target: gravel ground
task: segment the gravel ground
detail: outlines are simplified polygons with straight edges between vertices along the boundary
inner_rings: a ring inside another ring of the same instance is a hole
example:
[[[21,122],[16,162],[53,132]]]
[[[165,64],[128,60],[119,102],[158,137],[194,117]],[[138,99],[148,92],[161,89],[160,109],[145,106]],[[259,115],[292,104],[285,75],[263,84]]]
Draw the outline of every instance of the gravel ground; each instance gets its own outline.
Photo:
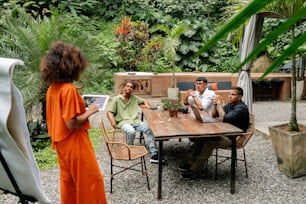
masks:
[[[287,203],[298,204],[306,204],[306,176],[293,179],[287,177],[278,171],[277,166],[272,148],[271,141],[257,131],[246,147],[246,151],[248,162],[248,170],[249,178],[245,178],[245,171],[242,163],[239,163],[236,171],[236,194],[229,193],[230,187],[230,162],[224,162],[218,169],[218,179],[214,181],[214,160],[212,157],[208,164],[208,171],[191,180],[182,179],[176,167],[185,161],[184,160],[190,151],[189,140],[172,140],[164,143],[164,151],[168,164],[163,170],[162,201],[157,201],[157,165],[149,163],[147,158],[151,190],[147,190],[145,177],[142,177],[140,173],[136,172],[131,172],[119,175],[114,178],[113,185],[113,193],[109,194],[109,158],[102,142],[96,153],[100,167],[104,176],[108,202],[111,204],[132,203],[165,203],[169,204],[180,203],[184,204],[211,203],[238,203],[265,204],[272,203],[283,204]],[[253,108],[256,122],[289,121],[290,107],[290,102],[267,101],[269,102],[253,102]],[[54,204],[60,203],[59,198],[59,173],[57,168],[41,172],[41,177],[45,191]],[[298,120],[306,120],[306,101],[298,101],[297,112]],[[0,193],[0,203],[17,203],[18,199],[11,195],[4,195]],[[98,117],[106,115],[102,113],[91,119],[94,127],[97,127]],[[238,156],[243,154],[240,150]]]

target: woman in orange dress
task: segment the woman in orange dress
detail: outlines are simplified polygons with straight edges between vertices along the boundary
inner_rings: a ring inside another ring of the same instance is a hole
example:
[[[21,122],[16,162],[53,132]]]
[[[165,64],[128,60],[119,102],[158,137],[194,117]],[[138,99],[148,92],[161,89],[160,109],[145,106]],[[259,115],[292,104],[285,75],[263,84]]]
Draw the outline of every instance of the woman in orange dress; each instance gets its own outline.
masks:
[[[40,67],[42,78],[49,86],[46,97],[46,114],[48,129],[48,133],[52,139],[52,148],[56,150],[59,164],[60,175],[61,204],[102,204],[107,203],[104,187],[104,181],[95,156],[89,137],[87,130],[91,127],[88,118],[99,111],[97,107],[93,104],[86,111],[84,102],[73,82],[79,80],[80,74],[87,66],[87,61],[81,53],[79,48],[73,45],[61,42],[56,42],[51,45],[49,52],[42,58]]]

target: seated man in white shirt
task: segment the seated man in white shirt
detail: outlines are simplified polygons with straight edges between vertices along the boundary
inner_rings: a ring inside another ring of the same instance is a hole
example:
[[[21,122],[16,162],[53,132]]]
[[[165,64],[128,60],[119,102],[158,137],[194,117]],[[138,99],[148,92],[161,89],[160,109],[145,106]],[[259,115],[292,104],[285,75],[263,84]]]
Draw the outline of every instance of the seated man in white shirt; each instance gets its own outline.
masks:
[[[191,104],[195,104],[199,109],[204,111],[210,115],[214,97],[215,97],[215,92],[207,88],[207,79],[204,77],[199,77],[196,79],[195,86],[195,90],[190,89],[187,91],[187,95],[184,101],[185,106],[186,105]]]

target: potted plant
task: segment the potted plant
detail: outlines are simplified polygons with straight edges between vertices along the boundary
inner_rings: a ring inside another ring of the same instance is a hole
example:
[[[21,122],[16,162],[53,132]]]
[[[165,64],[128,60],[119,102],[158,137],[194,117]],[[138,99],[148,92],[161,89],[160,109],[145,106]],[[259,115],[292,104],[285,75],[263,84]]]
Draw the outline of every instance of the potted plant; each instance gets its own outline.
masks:
[[[287,19],[282,24],[267,36],[245,60],[241,63],[240,68],[249,61],[254,58],[269,44],[274,40],[278,38],[281,34],[290,30],[292,38],[292,42],[284,51],[270,66],[261,77],[261,79],[276,69],[291,55],[292,63],[291,71],[292,77],[291,102],[291,113],[289,122],[277,126],[269,127],[270,135],[280,171],[292,178],[304,175],[306,174],[306,128],[297,123],[296,112],[296,83],[297,79],[296,75],[295,56],[296,50],[305,42],[306,32],[295,38],[295,25],[300,21],[306,17],[306,6],[304,0],[297,0],[293,1],[281,0],[264,1],[260,0],[253,0],[251,1],[247,1],[248,4],[236,15],[227,23],[222,27],[220,31],[197,52],[194,57],[196,57],[210,47],[217,41],[222,38],[225,34],[238,27],[248,18],[260,11],[273,11],[277,13],[282,17]]]
[[[291,74],[292,78],[291,99],[291,111],[289,123],[279,125],[271,127],[269,129],[274,151],[276,155],[278,166],[281,172],[288,176],[293,178],[299,176],[306,175],[306,129],[300,124],[298,124],[296,116],[296,103],[297,97],[296,93],[297,81],[300,80],[297,76],[296,63],[296,48],[291,55]],[[304,10],[304,17],[305,15],[305,10],[306,6],[304,0],[290,1],[283,1],[279,0],[272,3],[270,9],[275,11],[279,14],[284,18],[289,19],[293,17],[300,10]],[[292,45],[296,39],[295,30],[296,24],[290,27]]]
[[[175,72],[178,71],[182,71],[177,67],[176,66],[177,50],[180,44],[180,36],[185,33],[188,29],[186,25],[182,23],[177,23],[179,24],[174,25],[172,29],[164,25],[158,25],[152,28],[151,31],[153,33],[158,31],[163,33],[164,34],[157,37],[161,43],[160,42],[162,52],[165,57],[170,63],[170,64],[172,71],[171,87],[168,88],[168,98],[173,99],[178,99],[178,96],[179,90],[176,86],[176,81]]]
[[[177,117],[179,111],[183,111],[182,112],[185,110],[184,106],[181,105],[180,101],[179,101],[175,99],[164,98],[161,102],[162,102],[162,106],[164,110],[168,110],[169,112],[169,116],[172,117]]]

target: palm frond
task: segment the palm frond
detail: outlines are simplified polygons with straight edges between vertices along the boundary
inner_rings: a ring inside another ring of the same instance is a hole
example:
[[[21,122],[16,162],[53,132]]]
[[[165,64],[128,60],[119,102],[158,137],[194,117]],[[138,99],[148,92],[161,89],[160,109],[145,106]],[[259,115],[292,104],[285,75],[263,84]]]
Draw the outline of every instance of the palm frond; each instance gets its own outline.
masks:
[[[157,26],[153,26],[150,30],[150,33],[155,33],[157,31],[161,31],[165,33],[167,35],[171,35],[171,30],[167,27],[163,25],[155,25]]]
[[[211,40],[210,40],[196,52],[193,56],[195,58],[199,57],[200,54],[206,51],[214,44],[219,40],[221,39],[231,31],[237,29],[240,25],[244,24],[246,20],[266,6],[270,1],[255,0],[255,1],[250,2],[242,11],[238,13],[216,33]]]
[[[183,24],[179,24],[175,26],[174,27],[171,31],[171,36],[174,38],[179,38],[183,33],[187,32],[188,28],[186,25]]]
[[[260,80],[262,79],[270,73],[275,69],[279,67],[284,61],[284,60],[288,59],[288,57],[292,56],[292,52],[293,54],[304,42],[305,44],[306,36],[306,31],[305,33],[295,39],[290,46],[286,49],[284,51],[267,69],[264,73],[260,78]]]
[[[295,15],[290,18],[276,29],[269,34],[262,42],[258,44],[256,48],[239,66],[236,70],[237,71],[240,69],[252,59],[253,59],[268,45],[276,39],[282,34],[287,31],[302,18],[305,16],[306,16],[306,7],[304,7],[304,8],[298,11]]]
[[[176,57],[176,51],[179,45],[179,39],[175,38],[167,37],[163,40],[163,52],[166,57],[169,61],[174,62]]]

